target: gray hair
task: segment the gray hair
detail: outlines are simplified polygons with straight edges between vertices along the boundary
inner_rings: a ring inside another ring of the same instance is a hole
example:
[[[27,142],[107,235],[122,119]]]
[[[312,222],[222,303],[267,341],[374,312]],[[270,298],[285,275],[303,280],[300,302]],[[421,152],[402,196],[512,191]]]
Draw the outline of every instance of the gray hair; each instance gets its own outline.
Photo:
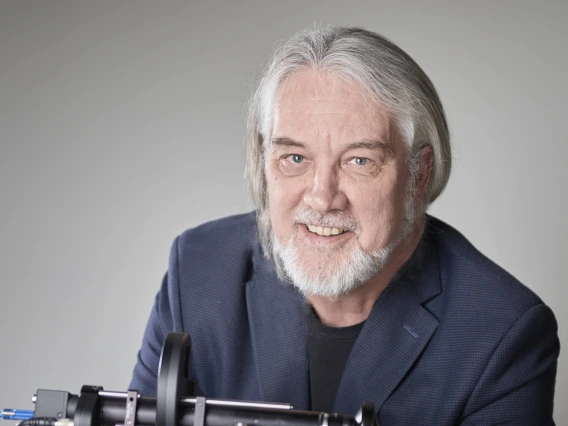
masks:
[[[344,27],[317,27],[297,33],[275,51],[250,99],[247,126],[247,157],[246,176],[250,193],[257,208],[257,223],[260,242],[266,255],[274,258],[271,237],[272,232],[268,202],[267,184],[264,167],[264,156],[271,139],[275,94],[282,81],[296,71],[308,68],[329,71],[358,85],[371,101],[387,111],[407,146],[407,157],[412,182],[416,179],[418,157],[423,147],[430,144],[433,152],[433,165],[430,179],[422,200],[423,211],[440,195],[447,183],[451,168],[451,152],[449,131],[441,101],[430,79],[413,59],[400,48],[382,36],[360,28]]]

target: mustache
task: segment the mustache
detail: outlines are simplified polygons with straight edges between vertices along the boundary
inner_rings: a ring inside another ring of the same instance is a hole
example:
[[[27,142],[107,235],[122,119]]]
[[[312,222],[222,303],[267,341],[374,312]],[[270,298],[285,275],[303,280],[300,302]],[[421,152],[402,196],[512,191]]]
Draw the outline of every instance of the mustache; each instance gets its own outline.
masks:
[[[308,208],[303,208],[295,213],[295,223],[308,224],[320,226],[340,228],[351,231],[355,231],[359,229],[359,223],[347,213],[341,211],[322,213],[316,211]]]

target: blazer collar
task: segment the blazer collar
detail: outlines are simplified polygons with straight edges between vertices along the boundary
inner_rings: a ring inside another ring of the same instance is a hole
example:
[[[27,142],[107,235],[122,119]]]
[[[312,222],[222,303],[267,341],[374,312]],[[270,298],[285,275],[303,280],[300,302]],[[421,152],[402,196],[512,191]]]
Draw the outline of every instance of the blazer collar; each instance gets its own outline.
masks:
[[[437,251],[433,240],[426,230],[424,237],[412,257],[384,291],[376,302],[357,339],[345,367],[335,401],[334,411],[349,414],[356,413],[362,402],[373,402],[377,412],[419,357],[439,325],[439,321],[422,306],[441,292],[441,285]]]

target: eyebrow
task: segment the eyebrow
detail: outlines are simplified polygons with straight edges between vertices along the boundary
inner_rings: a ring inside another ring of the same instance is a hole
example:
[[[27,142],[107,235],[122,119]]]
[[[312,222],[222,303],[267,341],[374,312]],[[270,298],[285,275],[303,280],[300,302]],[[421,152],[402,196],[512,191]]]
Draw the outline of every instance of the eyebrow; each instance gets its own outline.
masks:
[[[271,141],[271,145],[278,147],[288,147],[292,146],[299,147],[305,147],[305,144],[301,142],[295,141],[292,139],[284,137],[280,137],[282,138],[273,138]]]
[[[347,151],[355,149],[368,149],[385,152],[388,156],[394,156],[394,153],[390,147],[385,143],[381,141],[377,140],[371,140],[365,139],[360,141],[352,143],[347,145],[344,151]],[[277,138],[273,138],[271,141],[271,145],[278,147],[305,147],[304,143],[285,137],[281,137]]]
[[[389,155],[394,156],[394,153],[390,147],[385,143],[381,141],[377,140],[368,140],[366,139],[361,141],[352,143],[347,146],[346,150],[358,149],[362,148],[364,149],[368,149],[382,151]]]

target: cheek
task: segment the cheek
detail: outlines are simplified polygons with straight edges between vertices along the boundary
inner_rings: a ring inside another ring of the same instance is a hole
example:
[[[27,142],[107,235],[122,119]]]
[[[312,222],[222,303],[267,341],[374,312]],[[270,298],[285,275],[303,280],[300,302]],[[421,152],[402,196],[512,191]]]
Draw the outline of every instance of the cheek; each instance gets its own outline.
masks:
[[[356,198],[352,203],[354,212],[362,227],[361,242],[364,248],[371,248],[376,249],[376,246],[384,246],[398,230],[403,221],[405,212],[404,208],[405,204],[405,196],[404,183],[394,179],[388,182],[384,182],[370,186],[360,186],[353,193]]]
[[[302,198],[303,190],[302,178],[298,177],[290,178],[285,176],[278,170],[278,166],[269,165],[265,168],[267,183],[267,188],[270,208],[284,209],[287,210],[295,208]],[[277,213],[272,210],[272,214]]]
[[[274,233],[279,241],[288,241],[291,232],[291,228],[290,224],[293,223],[293,218],[295,205],[294,198],[291,184],[285,181],[288,180],[266,167],[266,173],[269,211]]]
[[[353,187],[350,198],[353,200],[353,206],[359,206],[359,213],[366,216],[382,218],[392,214],[392,210],[396,210],[399,198],[399,186],[396,179],[384,179],[372,182],[363,185],[359,184]]]
[[[267,187],[269,203],[270,210],[272,216],[280,210],[282,206],[283,201],[285,201],[285,196],[281,178],[277,175],[274,171],[267,167],[266,171]]]

